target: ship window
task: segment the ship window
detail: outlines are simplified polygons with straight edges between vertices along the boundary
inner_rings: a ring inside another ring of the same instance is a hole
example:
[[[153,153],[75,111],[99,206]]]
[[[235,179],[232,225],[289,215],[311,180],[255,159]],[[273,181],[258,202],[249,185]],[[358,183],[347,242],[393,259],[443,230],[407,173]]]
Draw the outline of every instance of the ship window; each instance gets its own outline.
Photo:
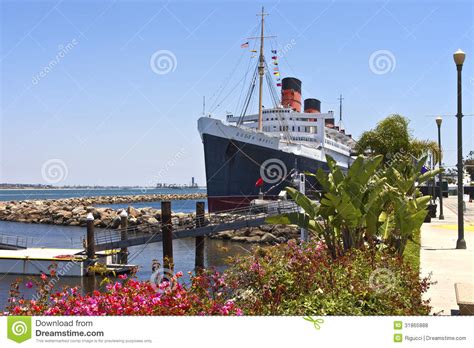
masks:
[[[295,129],[294,125],[293,127],[292,125],[292,131],[296,130]]]

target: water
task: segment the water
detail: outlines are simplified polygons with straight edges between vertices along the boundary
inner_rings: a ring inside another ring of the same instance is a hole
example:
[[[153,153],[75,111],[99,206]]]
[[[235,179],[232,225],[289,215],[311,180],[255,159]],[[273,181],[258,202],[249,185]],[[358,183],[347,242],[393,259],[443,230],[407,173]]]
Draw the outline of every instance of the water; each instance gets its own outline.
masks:
[[[110,188],[106,189],[44,189],[0,190],[0,201],[24,200],[45,199],[78,198],[82,197],[103,196],[121,196],[132,195],[155,194],[185,194],[206,193],[206,189],[200,188],[170,189],[168,188]]]
[[[85,235],[85,228],[81,227],[64,226],[33,224],[0,221],[0,233],[25,237],[29,238],[28,247],[75,248],[82,249],[82,240]],[[227,257],[241,255],[250,251],[250,246],[246,244],[207,238],[205,249],[205,267],[214,267],[221,272],[227,267]],[[162,263],[162,243],[154,243],[144,246],[129,247],[129,263],[137,265],[139,269],[137,277],[142,280],[149,280],[152,273],[151,268],[152,260],[156,259]],[[175,268],[175,272],[182,271],[186,276],[188,271],[193,271],[194,266],[195,242],[193,238],[173,240]],[[17,279],[21,279],[23,284],[32,276],[7,275],[0,274],[0,310],[6,306],[11,283]],[[60,288],[64,285],[75,286],[84,286],[84,278],[62,277],[57,284]],[[26,289],[23,285],[22,290],[28,297],[32,295],[32,290]]]
[[[28,247],[69,248],[82,248],[82,241],[86,232],[84,227],[31,224],[0,221],[0,233],[28,238]],[[115,196],[149,194],[165,194],[206,193],[206,189],[150,189],[145,192],[138,188],[136,189],[82,189],[48,190],[0,190],[0,201],[35,199],[53,199],[98,196]],[[250,248],[248,244],[212,239],[206,239],[205,254],[205,267],[214,267],[220,271],[226,268],[228,257],[240,255],[248,252]],[[151,269],[152,260],[157,259],[160,263],[163,257],[161,243],[154,243],[144,246],[129,247],[129,263],[137,265],[139,269],[137,277],[142,280],[148,280],[152,274]],[[195,242],[194,238],[178,239],[173,241],[174,253],[175,271],[182,271],[186,276],[188,271],[193,271],[194,266]],[[19,278],[23,284],[32,276],[6,275],[0,274],[0,310],[6,306],[10,284]],[[172,211],[177,212],[194,212],[197,200],[177,200],[172,202]],[[124,208],[131,205],[137,208],[148,207],[160,209],[162,202],[140,202],[131,204],[114,204],[106,206],[114,208]],[[62,277],[56,285],[60,287],[65,285],[85,287],[86,278]],[[22,285],[22,292],[31,297],[33,292]]]

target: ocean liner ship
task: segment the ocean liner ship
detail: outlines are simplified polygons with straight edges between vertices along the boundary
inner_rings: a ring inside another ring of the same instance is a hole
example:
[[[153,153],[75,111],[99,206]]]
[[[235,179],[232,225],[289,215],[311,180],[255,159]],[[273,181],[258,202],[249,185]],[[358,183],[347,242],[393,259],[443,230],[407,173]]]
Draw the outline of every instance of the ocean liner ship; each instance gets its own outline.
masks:
[[[274,107],[265,109],[262,104],[263,80],[270,81],[271,77],[264,53],[264,13],[262,8],[260,32],[260,52],[252,83],[255,88],[258,76],[259,96],[258,114],[248,115],[244,112],[238,116],[227,114],[224,122],[218,119],[204,116],[198,119],[198,127],[204,147],[205,164],[208,200],[208,208],[210,212],[223,211],[248,206],[252,200],[262,196],[266,199],[275,199],[283,188],[292,184],[294,175],[307,171],[315,173],[319,168],[327,169],[326,155],[330,155],[341,168],[348,168],[352,160],[351,151],[355,143],[350,134],[346,134],[342,127],[336,126],[333,112],[321,113],[321,103],[318,99],[308,98],[302,104],[302,83],[299,79],[292,77],[283,78],[277,85],[281,90],[281,99],[274,97]],[[311,177],[306,178],[306,193],[317,190],[317,184]]]

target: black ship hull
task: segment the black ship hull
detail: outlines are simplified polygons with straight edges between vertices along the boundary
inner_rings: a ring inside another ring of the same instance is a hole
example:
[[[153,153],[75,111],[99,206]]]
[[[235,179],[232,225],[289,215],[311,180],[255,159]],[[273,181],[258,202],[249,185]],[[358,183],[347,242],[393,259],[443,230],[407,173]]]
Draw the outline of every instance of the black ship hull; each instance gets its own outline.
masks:
[[[248,206],[252,200],[258,198],[261,191],[266,199],[275,199],[284,188],[292,185],[291,175],[295,170],[301,173],[306,171],[314,173],[320,168],[327,170],[327,163],[275,149],[203,133],[202,136],[204,147],[208,202],[209,212],[225,211]],[[314,178],[306,176],[306,193],[310,194],[318,189]]]

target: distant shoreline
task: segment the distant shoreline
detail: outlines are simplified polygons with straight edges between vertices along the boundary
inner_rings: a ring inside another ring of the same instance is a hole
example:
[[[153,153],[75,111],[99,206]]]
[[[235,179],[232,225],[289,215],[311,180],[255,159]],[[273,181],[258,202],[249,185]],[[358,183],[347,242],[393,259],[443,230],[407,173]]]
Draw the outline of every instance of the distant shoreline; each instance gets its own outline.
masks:
[[[152,190],[171,189],[175,190],[194,189],[206,189],[206,187],[199,187],[191,188],[185,187],[181,188],[181,187],[176,188],[172,187],[163,187],[159,188],[155,187],[76,187],[70,187],[53,188],[49,187],[39,188],[41,187],[35,188],[24,187],[12,188],[0,187],[0,191],[13,190],[35,191],[42,190],[53,190],[57,191],[64,190]]]

